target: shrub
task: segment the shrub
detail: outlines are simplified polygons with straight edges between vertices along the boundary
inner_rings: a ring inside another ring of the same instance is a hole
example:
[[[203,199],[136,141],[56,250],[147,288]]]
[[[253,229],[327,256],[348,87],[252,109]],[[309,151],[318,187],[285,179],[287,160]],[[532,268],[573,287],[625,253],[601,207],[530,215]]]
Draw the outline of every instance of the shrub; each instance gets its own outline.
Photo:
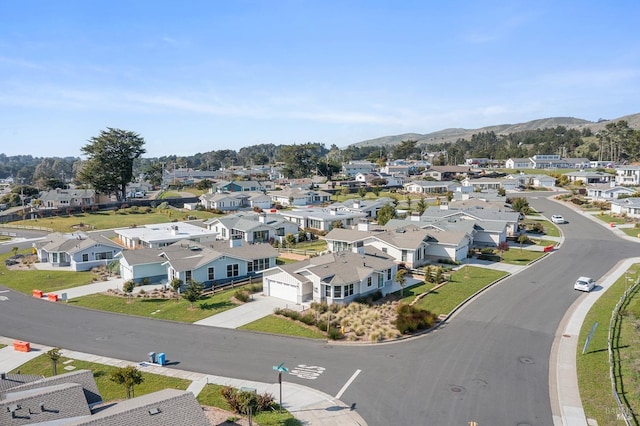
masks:
[[[150,278],[146,277],[141,279],[141,285],[149,285],[151,283]]]
[[[485,247],[481,249],[481,254],[494,254],[494,249],[490,247]]]
[[[239,290],[234,293],[234,297],[238,300],[242,302],[248,302],[249,300],[249,294],[248,294],[244,291]]]
[[[257,284],[252,284],[248,287],[247,291],[248,291],[251,293],[257,293],[263,291],[263,285],[260,283],[255,283]]]
[[[321,319],[317,322],[317,326],[319,330],[323,331],[327,331],[328,324],[326,320],[322,319]]]
[[[429,311],[420,309],[406,304],[400,304],[397,309],[397,313],[398,315],[395,324],[399,332],[403,334],[412,333],[416,331],[426,329],[432,326],[436,320],[436,316]]]
[[[259,411],[264,411],[270,409],[273,405],[274,401],[274,397],[273,395],[266,392],[257,395],[257,407]]]
[[[311,312],[308,312],[300,316],[299,320],[305,324],[308,325],[315,325],[316,321],[315,315]]]
[[[338,328],[334,327],[330,327],[327,333],[328,337],[333,340],[338,340],[343,338],[344,336]]]

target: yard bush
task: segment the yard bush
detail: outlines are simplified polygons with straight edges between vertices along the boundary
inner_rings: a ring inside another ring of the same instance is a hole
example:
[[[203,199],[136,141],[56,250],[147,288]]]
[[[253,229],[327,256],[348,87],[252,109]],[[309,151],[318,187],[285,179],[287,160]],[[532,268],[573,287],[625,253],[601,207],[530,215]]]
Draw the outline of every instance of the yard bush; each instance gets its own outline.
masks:
[[[300,316],[299,320],[305,324],[308,325],[315,325],[316,321],[316,318],[313,312],[308,312]]]
[[[330,327],[328,332],[327,333],[328,337],[333,340],[338,340],[343,338],[344,336],[338,328],[334,327]]]
[[[248,302],[249,300],[249,293],[248,295],[245,291],[239,290],[234,293],[234,298],[235,298],[239,301],[244,302]]]
[[[400,304],[397,309],[398,315],[395,324],[399,332],[403,334],[412,333],[419,330],[423,330],[428,328],[435,324],[436,318],[435,314],[431,313],[430,311],[424,310],[405,304]]]

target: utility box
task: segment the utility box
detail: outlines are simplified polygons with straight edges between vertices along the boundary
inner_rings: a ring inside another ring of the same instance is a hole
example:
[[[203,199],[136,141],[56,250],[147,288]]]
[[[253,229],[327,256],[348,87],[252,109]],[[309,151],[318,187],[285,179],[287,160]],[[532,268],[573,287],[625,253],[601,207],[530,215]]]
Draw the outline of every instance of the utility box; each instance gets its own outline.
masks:
[[[166,363],[165,353],[158,353],[157,358],[157,363],[160,365],[165,365]]]
[[[154,352],[149,352],[148,354],[148,358],[149,362],[155,364],[156,362],[156,353]]]

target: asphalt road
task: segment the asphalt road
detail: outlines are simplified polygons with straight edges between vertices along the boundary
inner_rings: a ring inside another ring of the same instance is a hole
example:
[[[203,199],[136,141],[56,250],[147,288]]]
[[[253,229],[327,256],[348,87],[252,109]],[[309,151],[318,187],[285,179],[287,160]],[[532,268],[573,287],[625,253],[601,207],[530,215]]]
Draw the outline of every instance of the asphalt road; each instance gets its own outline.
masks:
[[[347,404],[355,403],[358,411],[370,425],[467,425],[470,420],[482,425],[553,425],[549,395],[549,360],[552,342],[559,323],[567,309],[581,294],[571,288],[578,275],[589,275],[599,279],[621,259],[637,252],[637,245],[615,237],[609,230],[554,202],[541,198],[530,200],[544,215],[561,214],[570,222],[561,226],[567,239],[560,249],[537,264],[489,289],[436,331],[419,338],[390,344],[354,346],[328,344],[323,342],[123,316],[77,308],[73,304],[51,303],[13,292],[5,293],[10,300],[0,302],[0,334],[33,342],[133,361],[145,361],[148,351],[165,352],[169,361],[181,369],[275,383],[276,375],[271,367],[282,362],[291,369],[303,364],[302,369],[325,368],[314,380],[289,374],[282,379],[319,389],[335,396],[358,370],[362,371],[343,392],[341,398]]]

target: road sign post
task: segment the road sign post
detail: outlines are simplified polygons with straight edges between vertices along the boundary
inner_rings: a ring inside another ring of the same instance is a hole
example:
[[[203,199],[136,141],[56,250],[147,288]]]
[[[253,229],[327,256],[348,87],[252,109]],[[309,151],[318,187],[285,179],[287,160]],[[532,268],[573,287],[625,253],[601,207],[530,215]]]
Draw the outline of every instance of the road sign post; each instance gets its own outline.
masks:
[[[280,414],[282,410],[282,372],[289,372],[288,368],[284,367],[284,362],[277,366],[273,366],[273,370],[278,371],[278,376],[280,399],[279,408]]]

